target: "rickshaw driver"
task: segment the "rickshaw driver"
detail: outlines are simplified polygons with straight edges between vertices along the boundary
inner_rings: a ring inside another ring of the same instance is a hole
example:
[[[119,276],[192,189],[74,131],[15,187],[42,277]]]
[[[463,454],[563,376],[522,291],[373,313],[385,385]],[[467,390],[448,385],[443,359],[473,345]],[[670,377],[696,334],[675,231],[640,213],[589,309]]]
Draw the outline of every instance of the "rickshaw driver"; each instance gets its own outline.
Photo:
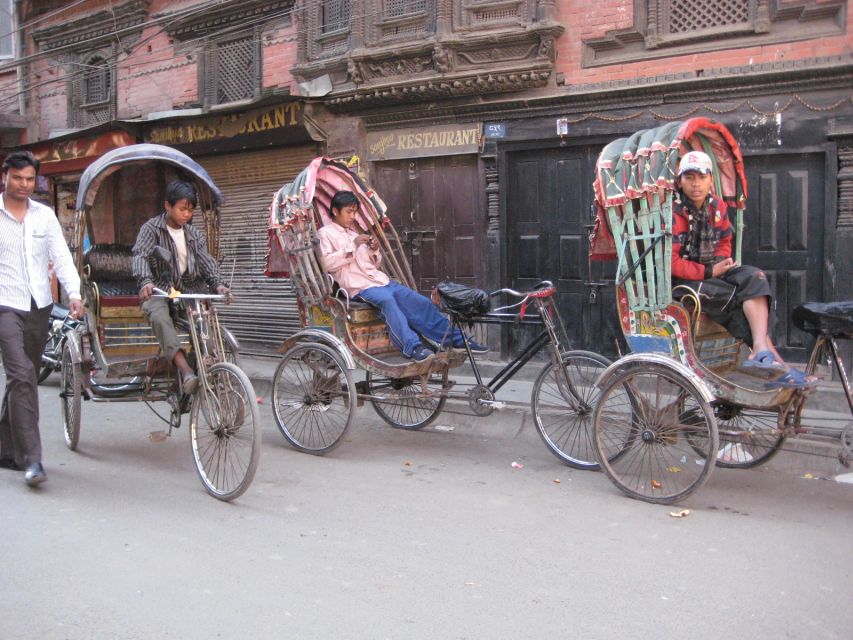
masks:
[[[380,269],[381,255],[378,250],[378,239],[368,234],[360,234],[352,228],[359,208],[358,199],[352,191],[338,191],[332,199],[330,209],[333,222],[322,227],[318,232],[324,267],[350,296],[378,307],[387,326],[392,342],[405,356],[419,362],[424,362],[434,357],[434,353],[423,345],[420,335],[438,345],[448,333],[449,322],[428,298],[397,282],[393,281]],[[453,349],[464,349],[465,335],[456,327],[450,337]],[[468,338],[468,345],[473,353],[487,353],[489,348]]]
[[[197,195],[193,183],[177,180],[167,184],[163,213],[147,221],[140,229],[133,250],[133,273],[140,287],[139,296],[145,314],[168,361],[176,366],[181,376],[181,391],[188,396],[198,387],[198,379],[187,360],[171,317],[167,298],[152,297],[154,286],[168,293],[173,288],[185,292],[202,293],[212,288],[230,303],[230,291],[221,279],[217,262],[208,252],[203,234],[189,224],[197,203]],[[156,257],[155,247],[170,249],[169,265]]]
[[[807,378],[802,371],[786,365],[778,353],[768,333],[770,298],[770,287],[765,273],[758,268],[738,264],[731,258],[733,230],[723,202],[711,194],[713,179],[713,165],[710,157],[703,152],[691,151],[682,157],[678,172],[677,185],[679,189],[673,207],[672,275],[674,285],[685,284],[698,292],[704,313],[726,328],[733,336],[746,342],[752,349],[751,356],[741,365],[744,369],[761,370],[782,375],[767,384],[783,387],[807,386],[816,382],[816,378]]]

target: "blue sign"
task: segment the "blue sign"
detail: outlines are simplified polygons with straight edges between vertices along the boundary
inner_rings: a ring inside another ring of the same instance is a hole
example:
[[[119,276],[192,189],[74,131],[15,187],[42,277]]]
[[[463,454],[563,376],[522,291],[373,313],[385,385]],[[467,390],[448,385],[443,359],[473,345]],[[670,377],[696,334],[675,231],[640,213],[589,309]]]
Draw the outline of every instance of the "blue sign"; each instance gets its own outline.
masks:
[[[506,123],[486,123],[484,126],[484,137],[489,138],[506,138]]]

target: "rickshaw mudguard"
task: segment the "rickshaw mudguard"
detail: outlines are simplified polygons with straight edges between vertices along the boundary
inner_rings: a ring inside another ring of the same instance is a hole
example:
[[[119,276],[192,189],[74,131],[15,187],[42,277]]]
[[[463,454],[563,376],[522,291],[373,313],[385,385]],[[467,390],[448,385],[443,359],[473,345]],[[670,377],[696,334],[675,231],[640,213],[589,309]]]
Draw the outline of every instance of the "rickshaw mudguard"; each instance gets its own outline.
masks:
[[[679,361],[674,360],[671,356],[660,353],[633,353],[621,358],[606,368],[599,376],[595,384],[600,389],[607,385],[618,373],[633,368],[640,368],[653,366],[667,369],[687,380],[699,393],[705,402],[712,403],[717,399],[703,379],[687,366]]]
[[[240,347],[239,340],[234,336],[232,332],[225,327],[220,325],[221,332],[225,341],[231,348],[234,353],[239,353]]]
[[[83,360],[82,339],[79,330],[68,331],[66,338],[66,343],[69,348],[71,359],[73,364],[82,364]]]
[[[343,358],[346,368],[350,370],[356,369],[356,364],[349,349],[341,339],[328,331],[323,329],[307,327],[299,331],[282,343],[277,350],[278,353],[283,354],[296,344],[307,342],[318,342],[330,347],[334,350]]]

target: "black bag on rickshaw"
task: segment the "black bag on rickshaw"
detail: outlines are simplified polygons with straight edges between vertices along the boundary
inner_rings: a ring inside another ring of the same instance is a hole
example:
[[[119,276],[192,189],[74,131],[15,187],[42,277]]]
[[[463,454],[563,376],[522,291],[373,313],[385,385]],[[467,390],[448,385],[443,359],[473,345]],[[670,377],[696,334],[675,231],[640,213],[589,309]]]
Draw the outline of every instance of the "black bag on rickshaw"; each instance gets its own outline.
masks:
[[[441,282],[436,286],[431,297],[434,303],[438,305],[444,312],[463,317],[470,317],[486,313],[490,310],[490,299],[487,292],[483,290],[452,282]]]

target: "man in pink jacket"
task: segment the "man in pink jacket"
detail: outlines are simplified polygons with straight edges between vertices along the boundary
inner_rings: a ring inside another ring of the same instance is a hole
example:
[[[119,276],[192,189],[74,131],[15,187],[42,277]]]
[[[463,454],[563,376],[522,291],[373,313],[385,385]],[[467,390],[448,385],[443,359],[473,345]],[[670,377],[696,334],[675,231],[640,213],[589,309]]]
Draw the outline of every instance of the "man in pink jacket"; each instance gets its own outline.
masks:
[[[454,349],[465,349],[466,336],[457,328],[449,332],[449,322],[428,298],[397,282],[393,281],[380,269],[381,259],[377,238],[352,229],[360,204],[352,191],[338,191],[332,199],[330,210],[333,222],[319,229],[320,247],[325,268],[351,297],[376,306],[387,326],[391,340],[404,355],[418,362],[424,362],[434,357],[434,353],[424,346],[421,336],[436,344],[448,339]],[[468,345],[473,353],[486,353],[489,348],[467,337]]]

